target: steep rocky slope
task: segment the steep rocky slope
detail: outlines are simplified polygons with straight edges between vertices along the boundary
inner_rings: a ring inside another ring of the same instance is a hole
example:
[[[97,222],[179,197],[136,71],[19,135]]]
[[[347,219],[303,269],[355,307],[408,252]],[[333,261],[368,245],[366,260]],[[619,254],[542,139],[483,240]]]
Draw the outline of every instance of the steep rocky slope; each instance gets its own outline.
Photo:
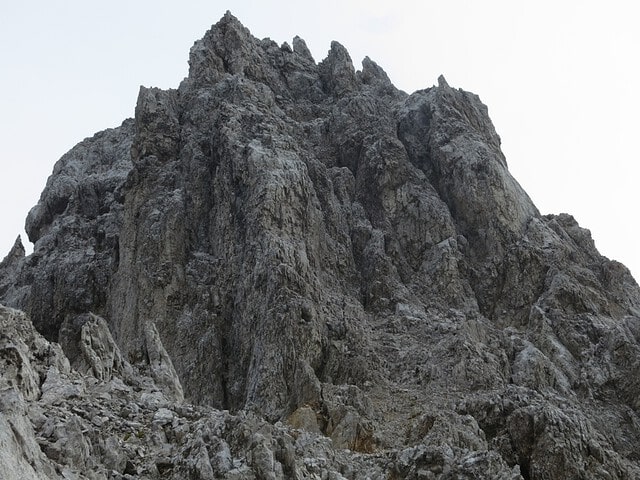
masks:
[[[396,89],[380,67],[367,57],[356,72],[347,51],[335,41],[323,62],[316,63],[300,37],[290,45],[256,39],[229,13],[191,48],[189,75],[175,91],[141,87],[134,119],[82,142],[58,161],[40,200],[27,217],[27,233],[36,246],[27,258],[19,241],[0,266],[0,302],[25,311],[39,332],[62,346],[64,354],[32,332],[37,344],[6,333],[6,341],[24,344],[19,357],[41,365],[27,393],[17,380],[6,380],[5,393],[19,397],[19,409],[6,408],[7,421],[33,433],[41,445],[13,446],[15,469],[30,465],[44,476],[74,470],[85,476],[138,475],[142,478],[420,478],[640,478],[640,289],[625,267],[599,255],[588,233],[569,214],[542,216],[509,172],[486,107],[471,93],[451,88],[441,76],[438,85],[409,95]],[[42,432],[47,418],[59,419],[73,411],[74,401],[91,403],[94,411],[74,417],[86,443],[86,459],[76,463]],[[47,404],[45,386],[53,365],[65,381],[80,386],[78,393]],[[162,436],[135,440],[148,455],[127,447],[128,420]],[[108,427],[85,439],[93,413],[109,420]],[[8,309],[4,315],[18,325],[30,325],[19,313]],[[156,390],[162,399],[146,407],[141,397]],[[107,440],[124,452],[117,462],[110,457]],[[56,354],[53,360],[35,352],[41,344]],[[90,353],[95,337],[101,353]]]

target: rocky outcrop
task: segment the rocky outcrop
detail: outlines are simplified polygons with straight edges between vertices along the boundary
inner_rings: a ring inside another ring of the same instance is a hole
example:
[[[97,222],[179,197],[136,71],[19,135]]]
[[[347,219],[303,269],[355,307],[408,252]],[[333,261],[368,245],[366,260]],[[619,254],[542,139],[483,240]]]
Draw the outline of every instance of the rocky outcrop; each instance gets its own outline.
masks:
[[[37,328],[49,339],[57,341],[62,324],[88,312],[104,313],[110,280],[119,262],[119,239],[122,215],[122,201],[121,188],[131,168],[130,150],[134,126],[132,120],[127,120],[118,128],[101,132],[77,145],[57,162],[38,203],[29,213],[25,227],[30,240],[34,243],[34,253],[21,262],[10,265],[0,264],[0,277],[13,279],[10,288],[0,286],[3,302],[28,310]]]
[[[257,39],[229,13],[190,49],[190,74],[175,91],[141,87],[134,119],[79,144],[58,162],[37,206],[28,214],[27,231],[36,248],[27,258],[18,244],[0,266],[0,300],[25,311],[48,340],[60,342],[73,370],[58,369],[50,381],[80,372],[79,398],[98,385],[123,384],[122,398],[137,405],[136,422],[161,436],[152,449],[155,466],[120,454],[108,461],[94,446],[116,453],[110,430],[74,447],[74,452],[91,452],[79,459],[54,449],[41,460],[97,471],[109,464],[122,475],[198,474],[192,478],[305,478],[363,478],[379,474],[399,478],[633,478],[638,475],[640,330],[640,290],[626,268],[599,255],[588,233],[567,214],[542,216],[508,170],[498,136],[478,96],[450,87],[442,76],[435,86],[409,95],[394,88],[385,72],[368,57],[357,72],[345,48],[334,41],[326,59],[317,64],[299,36],[290,45]],[[133,400],[127,388],[144,390],[146,400]],[[97,408],[118,416],[107,399]],[[53,399],[67,388],[49,390]]]
[[[0,295],[8,302],[15,304],[19,304],[29,290],[29,285],[20,285],[18,281],[20,277],[25,258],[25,250],[20,236],[18,236],[12,248],[0,264]]]
[[[368,478],[385,476],[391,472],[410,477],[420,471],[414,463],[424,462],[425,455],[435,455],[452,475],[464,475],[485,468],[508,479],[513,471],[495,454],[482,453],[468,459],[455,457],[454,452],[433,444],[397,452],[362,455],[343,448],[342,440],[349,435],[349,422],[345,418],[336,426],[332,441],[318,433],[280,423],[271,424],[253,414],[244,412],[234,415],[224,411],[172,401],[150,375],[129,365],[107,378],[101,370],[91,369],[85,373],[74,370],[58,345],[49,343],[36,332],[28,318],[21,312],[0,306],[0,324],[3,330],[0,358],[3,367],[0,371],[0,443],[0,464],[3,468],[3,479],[149,479],[156,478],[208,480],[212,479],[301,478]],[[101,326],[101,318],[89,318],[87,330],[100,330],[101,334],[93,337],[93,351],[109,352],[114,341]],[[114,356],[109,354],[94,362],[98,364]],[[476,424],[469,441],[480,432]],[[83,350],[87,334],[77,347]],[[438,457],[444,450],[446,458]]]

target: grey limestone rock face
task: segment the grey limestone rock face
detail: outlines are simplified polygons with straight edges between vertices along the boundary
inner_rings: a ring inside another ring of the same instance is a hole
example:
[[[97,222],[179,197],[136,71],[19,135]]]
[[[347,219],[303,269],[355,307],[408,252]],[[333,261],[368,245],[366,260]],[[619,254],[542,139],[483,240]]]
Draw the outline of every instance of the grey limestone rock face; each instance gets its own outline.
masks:
[[[36,248],[27,258],[19,243],[0,265],[0,301],[25,311],[46,339],[59,342],[72,365],[50,367],[37,383],[22,375],[25,391],[43,389],[41,401],[24,391],[25,401],[55,404],[57,399],[94,398],[98,389],[108,389],[96,408],[67,428],[82,433],[81,422],[116,415],[119,429],[131,424],[130,445],[110,429],[75,443],[79,458],[68,456],[52,426],[43,460],[97,472],[102,468],[146,478],[292,478],[633,478],[640,475],[639,443],[640,289],[625,267],[598,254],[590,235],[569,214],[541,215],[508,170],[498,136],[479,97],[438,80],[438,85],[409,95],[395,88],[382,68],[366,57],[357,71],[345,47],[333,41],[326,59],[317,64],[301,38],[294,38],[291,46],[257,39],[229,13],[191,47],[189,76],[174,91],[141,87],[134,118],[80,143],[57,163],[40,200],[27,219],[27,231]],[[137,447],[154,451],[151,457],[131,458]]]
[[[101,132],[77,145],[57,162],[38,203],[29,213],[25,227],[30,240],[34,243],[34,252],[22,261],[8,265],[0,264],[0,276],[13,279],[9,287],[0,282],[0,291],[4,290],[2,301],[28,311],[38,329],[50,340],[57,340],[61,325],[89,311],[104,315],[110,279],[119,262],[119,241],[122,213],[122,197],[120,191],[131,167],[130,151],[134,124],[128,119],[120,127]]]

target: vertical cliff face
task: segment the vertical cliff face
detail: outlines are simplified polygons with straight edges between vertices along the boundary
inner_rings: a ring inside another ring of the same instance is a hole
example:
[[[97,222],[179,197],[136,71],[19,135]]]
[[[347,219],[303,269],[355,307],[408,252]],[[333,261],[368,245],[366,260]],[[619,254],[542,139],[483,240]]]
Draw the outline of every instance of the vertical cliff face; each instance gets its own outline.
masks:
[[[366,452],[388,448],[414,448],[393,466],[399,478],[416,475],[417,462],[426,462],[418,446],[450,441],[454,459],[464,450],[491,452],[481,461],[519,468],[523,478],[551,478],[560,472],[568,478],[603,470],[618,478],[637,470],[638,372],[640,357],[640,289],[623,266],[598,255],[589,234],[568,215],[542,216],[510,173],[486,108],[474,94],[451,88],[441,76],[438,86],[408,95],[396,89],[380,67],[367,57],[357,72],[345,48],[334,41],[326,59],[317,64],[300,37],[291,46],[257,39],[229,13],[191,48],[189,75],[175,91],[141,87],[134,119],[80,143],[58,162],[37,206],[28,215],[27,230],[36,250],[27,258],[17,245],[0,266],[0,301],[26,310],[39,331],[62,344],[72,363],[78,354],[74,347],[90,311],[105,318],[123,356],[136,365],[148,365],[154,378],[176,398],[233,411],[252,409],[272,422],[279,419],[330,436],[336,445]]]
[[[4,288],[3,302],[19,306],[29,312],[37,328],[49,338],[56,340],[63,323],[80,314],[90,311],[104,311],[109,290],[110,278],[118,263],[118,239],[120,233],[123,201],[120,190],[132,166],[129,152],[134,130],[133,121],[127,120],[118,128],[101,132],[77,145],[57,162],[38,203],[29,213],[25,227],[30,241],[34,242],[34,253],[22,261],[13,260],[13,268],[3,269],[3,276],[12,275],[15,279]]]

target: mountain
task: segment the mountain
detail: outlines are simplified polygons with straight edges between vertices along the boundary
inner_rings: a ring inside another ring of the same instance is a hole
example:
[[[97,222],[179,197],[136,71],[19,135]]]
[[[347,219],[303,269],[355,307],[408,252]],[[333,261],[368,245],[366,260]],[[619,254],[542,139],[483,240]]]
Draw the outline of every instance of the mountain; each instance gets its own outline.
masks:
[[[291,46],[254,38],[229,12],[190,49],[189,75],[175,91],[141,87],[134,118],[81,142],[59,160],[25,226],[35,251],[27,257],[19,240],[0,265],[0,294],[2,327],[1,466],[10,478],[190,478],[194,479],[351,478],[640,479],[640,288],[624,266],[599,255],[589,234],[568,214],[542,216],[510,173],[487,109],[476,95],[450,87],[442,76],[437,85],[409,95],[395,88],[381,67],[367,57],[357,72],[345,48],[334,41],[326,59],[317,64],[301,38],[294,38]]]

